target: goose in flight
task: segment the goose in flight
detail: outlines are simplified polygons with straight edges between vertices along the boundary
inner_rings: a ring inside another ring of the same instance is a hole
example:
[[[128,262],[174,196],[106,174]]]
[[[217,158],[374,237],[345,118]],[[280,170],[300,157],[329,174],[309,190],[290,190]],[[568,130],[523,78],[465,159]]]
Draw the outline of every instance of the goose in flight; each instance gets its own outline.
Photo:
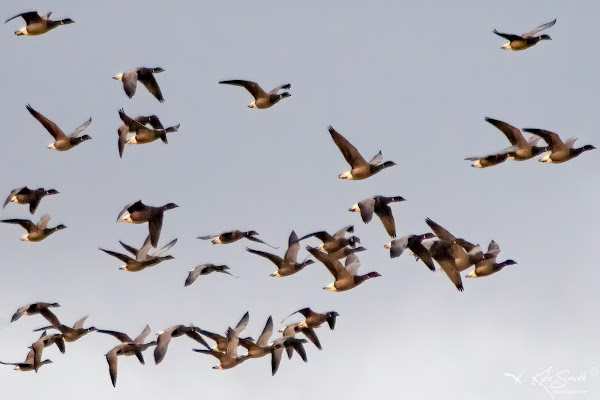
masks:
[[[377,272],[372,272],[362,275],[357,275],[357,271],[360,266],[360,262],[355,254],[351,254],[346,258],[344,266],[337,260],[315,248],[307,247],[307,250],[319,261],[325,265],[334,278],[334,282],[323,288],[325,290],[337,292],[345,291],[354,288],[369,279],[382,276]]]
[[[27,304],[19,308],[13,315],[11,319],[11,323],[17,321],[21,316],[25,315],[29,316],[39,314],[45,318],[53,325],[59,324],[57,317],[48,309],[51,308],[60,307],[60,304],[54,303],[37,302],[33,303]]]
[[[55,142],[49,145],[48,148],[59,151],[65,151],[71,149],[82,142],[92,139],[89,135],[76,136],[86,129],[91,124],[92,120],[91,118],[77,128],[68,136],[53,122],[35,110],[27,103],[26,107],[29,112],[33,115],[54,138]]]
[[[288,83],[277,87],[267,93],[256,83],[254,82],[242,80],[228,80],[226,81],[220,81],[219,84],[223,84],[239,86],[243,87],[253,96],[255,100],[247,106],[250,108],[254,108],[263,109],[271,107],[282,99],[292,96],[289,92],[277,93],[281,90],[286,90],[291,88],[291,84]]]
[[[370,222],[374,213],[379,217],[390,237],[395,238],[396,236],[396,231],[394,219],[391,208],[390,208],[388,203],[405,201],[404,197],[398,196],[391,197],[379,196],[374,196],[363,200],[353,206],[348,210],[351,212],[360,212],[361,218],[365,224]]]
[[[117,372],[118,356],[129,356],[134,355],[138,356],[138,360],[141,356],[143,351],[152,346],[156,345],[156,340],[148,343],[138,343],[132,342],[122,343],[116,346],[112,349],[105,355],[109,368],[109,373],[113,387],[116,387],[117,376]]]
[[[137,272],[149,267],[155,266],[161,262],[174,259],[174,257],[170,255],[162,256],[163,253],[167,251],[175,245],[178,239],[174,239],[162,248],[152,253],[148,253],[152,246],[151,244],[150,235],[148,235],[142,247],[138,250],[122,242],[119,242],[124,248],[132,254],[136,258],[133,258],[127,255],[100,248],[99,249],[112,256],[126,263],[118,269],[133,272]]]
[[[72,19],[68,18],[60,20],[53,20],[49,19],[52,13],[50,12],[41,16],[35,11],[28,12],[25,12],[14,16],[6,20],[5,23],[6,23],[18,17],[21,17],[25,20],[26,26],[13,33],[17,36],[26,35],[30,36],[43,34],[59,26],[74,23]]]
[[[117,222],[126,222],[138,224],[148,222],[149,227],[149,231],[152,247],[157,247],[159,241],[162,225],[164,212],[179,207],[174,203],[169,203],[163,206],[157,207],[144,205],[140,199],[138,201],[127,205],[119,214],[117,218]]]
[[[51,218],[48,214],[42,216],[37,224],[34,224],[31,220],[19,219],[12,219],[0,220],[0,222],[12,224],[17,224],[24,228],[28,233],[20,238],[22,241],[26,241],[37,242],[42,240],[46,238],[55,232],[66,228],[66,226],[62,224],[56,226],[52,228],[48,228],[47,226]]]
[[[270,276],[275,277],[279,277],[288,276],[300,271],[305,267],[314,263],[314,260],[306,260],[300,263],[296,260],[300,245],[296,232],[292,231],[288,240],[288,248],[283,258],[273,254],[248,248],[246,250],[251,253],[258,255],[267,259],[277,266],[277,270],[273,272]]]
[[[341,250],[347,246],[356,247],[356,243],[360,244],[360,240],[357,236],[352,236],[348,238],[345,237],[345,233],[354,233],[354,226],[350,225],[342,228],[332,235],[325,231],[321,231],[310,233],[297,240],[300,241],[310,237],[315,237],[323,243],[316,249],[329,253],[334,253]]]
[[[113,76],[113,79],[122,81],[124,91],[129,98],[132,98],[136,92],[137,82],[141,82],[152,95],[161,103],[165,101],[159,86],[154,76],[154,74],[160,73],[165,71],[164,69],[159,67],[153,68],[140,67],[131,69]]]
[[[592,145],[587,145],[577,148],[573,147],[577,139],[578,138],[572,137],[563,142],[557,134],[553,132],[541,129],[527,128],[523,129],[523,131],[542,137],[549,145],[550,154],[547,155],[538,160],[541,162],[554,163],[562,163],[570,160],[578,156],[585,151],[596,149],[596,147]]]
[[[203,236],[197,237],[197,239],[206,240],[212,239],[212,244],[227,244],[235,242],[241,239],[245,238],[251,241],[264,244],[274,249],[278,249],[278,247],[274,247],[259,239],[254,236],[260,235],[254,230],[244,232],[239,230],[230,231],[221,233]]]
[[[6,199],[3,208],[9,203],[11,202],[19,204],[29,204],[30,213],[33,215],[43,197],[50,195],[58,194],[59,193],[56,189],[51,189],[47,190],[43,188],[34,189],[30,189],[25,186],[12,190],[8,197]]]
[[[227,332],[227,346],[224,352],[209,348],[207,349],[193,349],[193,351],[211,355],[219,360],[219,365],[212,367],[215,369],[223,370],[232,368],[242,363],[250,357],[248,354],[238,356],[237,349],[239,343],[239,339],[235,329],[229,328]]]
[[[215,272],[227,274],[236,278],[240,278],[238,276],[234,275],[227,271],[227,270],[231,269],[226,265],[217,265],[210,263],[207,263],[200,265],[189,271],[188,277],[186,279],[185,283],[185,287],[189,286],[194,283],[199,276],[203,275],[207,275],[213,272]]]
[[[124,333],[116,331],[99,329],[95,332],[106,334],[114,337],[124,344],[130,343],[137,344],[143,344],[143,343],[151,330],[147,324],[143,331],[134,339],[133,339],[128,335]],[[122,354],[125,355],[135,355],[138,359],[141,364],[145,366],[145,361],[142,354],[143,349],[142,351],[136,351],[131,354]],[[152,341],[150,345],[156,345],[156,341]]]
[[[78,320],[72,327],[70,327],[60,323],[36,329],[33,331],[40,331],[50,329],[56,329],[60,331],[62,335],[63,340],[67,342],[73,342],[78,340],[90,332],[94,332],[98,329],[94,327],[83,328],[83,325],[88,317],[87,315]]]
[[[298,326],[300,328],[314,328],[318,327],[324,323],[327,322],[331,330],[335,328],[336,318],[340,315],[335,311],[330,311],[326,313],[318,313],[307,307],[294,312],[287,317],[281,322],[283,322],[288,318],[297,313],[302,314],[305,318],[305,320],[299,323]]]
[[[368,162],[366,161],[354,146],[331,126],[328,129],[333,140],[340,150],[348,163],[351,167],[350,171],[340,174],[339,179],[359,180],[367,178],[386,168],[396,165],[393,161],[387,161],[382,163],[383,160],[381,151],[377,154]]]
[[[123,123],[118,129],[118,144],[119,154],[121,158],[124,150],[125,145],[140,144],[150,143],[160,138],[164,144],[168,144],[167,137],[167,133],[176,132],[180,126],[180,124],[165,129],[160,120],[156,115],[146,116],[140,116],[135,118],[131,118],[125,114],[123,109],[119,109],[119,115]],[[134,134],[128,140],[127,137],[130,133]]]
[[[159,364],[164,358],[166,354],[169,343],[173,337],[179,337],[185,334],[185,335],[203,345],[208,349],[210,348],[206,342],[199,333],[199,329],[193,326],[176,325],[159,332],[158,335],[157,344],[154,353],[155,364]]]
[[[432,257],[428,249],[421,243],[426,239],[431,239],[435,237],[432,233],[428,233],[420,235],[415,235],[413,234],[401,237],[392,241],[383,247],[390,250],[390,258],[395,258],[400,256],[406,248],[410,249],[417,260],[420,259],[431,271],[435,271],[435,268]]]
[[[523,50],[533,46],[542,40],[551,40],[550,36],[545,34],[538,36],[534,36],[535,34],[551,27],[556,23],[556,18],[552,21],[541,25],[529,32],[525,33],[521,35],[501,33],[495,30],[493,32],[509,41],[501,47],[502,49],[518,51],[519,50]]]

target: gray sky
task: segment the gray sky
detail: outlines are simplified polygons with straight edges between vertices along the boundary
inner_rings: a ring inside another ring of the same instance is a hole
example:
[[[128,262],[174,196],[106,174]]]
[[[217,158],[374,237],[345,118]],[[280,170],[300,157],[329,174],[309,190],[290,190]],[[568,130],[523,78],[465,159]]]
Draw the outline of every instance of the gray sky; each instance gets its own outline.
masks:
[[[307,345],[309,363],[284,360],[277,375],[271,378],[269,358],[251,360],[230,371],[213,371],[217,359],[191,352],[196,343],[183,338],[173,340],[163,363],[155,367],[150,350],[145,367],[132,357],[120,358],[117,389],[111,386],[104,354],[118,343],[111,337],[94,333],[68,346],[65,356],[52,347],[43,353],[55,363],[31,374],[0,368],[0,391],[9,397],[57,399],[79,393],[91,399],[196,395],[208,398],[240,398],[250,393],[270,399],[339,398],[549,399],[551,395],[530,378],[549,369],[553,382],[587,372],[586,382],[568,384],[560,389],[588,391],[578,395],[553,394],[558,399],[594,399],[600,391],[597,333],[600,326],[592,308],[600,300],[596,257],[599,190],[594,172],[600,168],[597,150],[562,165],[546,165],[535,161],[511,162],[480,171],[462,159],[508,147],[505,137],[483,119],[486,115],[518,126],[544,128],[597,145],[598,55],[594,31],[599,8],[593,4],[542,1],[470,2],[299,2],[281,1],[247,2],[86,2],[4,1],[3,19],[30,9],[77,21],[38,37],[12,36],[23,24],[21,18],[3,25],[0,43],[3,53],[1,124],[3,137],[1,196],[20,186],[55,188],[61,193],[43,200],[33,220],[50,212],[51,226],[63,222],[68,228],[39,243],[20,242],[21,227],[0,225],[4,272],[0,285],[0,361],[22,361],[45,320],[37,315],[8,324],[16,308],[31,301],[59,301],[58,317],[69,325],[87,313],[93,326],[136,334],[148,323],[155,332],[180,322],[222,332],[249,310],[251,318],[246,333],[257,338],[269,314],[276,322],[301,307],[341,313],[335,330],[318,329],[323,351]],[[408,201],[392,206],[399,235],[426,232],[425,217],[430,217],[455,234],[485,245],[493,238],[503,248],[499,260],[511,258],[519,263],[491,277],[464,281],[465,293],[458,293],[443,272],[433,273],[407,255],[392,261],[382,246],[390,240],[378,219],[366,225],[347,208],[373,194],[404,196]],[[282,255],[292,228],[300,235],[323,229],[333,231],[352,223],[368,251],[359,254],[363,273],[376,269],[382,276],[344,294],[322,291],[333,277],[318,263],[289,278],[270,278],[274,265],[245,251],[246,246],[272,251],[251,241],[216,247],[195,237],[230,229],[255,230]],[[149,206],[175,202],[181,207],[166,213],[160,243],[180,238],[171,252],[177,259],[137,274],[117,270],[121,262],[97,250],[98,246],[120,252],[119,240],[140,247],[148,227],[114,222],[123,205],[140,198]],[[130,116],[157,114],[165,125],[181,124],[180,132],[169,134],[169,142],[126,147],[122,161],[117,152],[118,109],[123,107]],[[385,158],[399,164],[365,181],[353,182],[336,179],[349,168],[327,132],[330,123],[368,158],[381,149]],[[28,103],[69,132],[92,116],[91,140],[63,154],[45,148],[53,139],[24,107]],[[160,104],[141,86],[131,101],[111,76],[136,66],[164,67],[157,79],[167,102]],[[223,79],[249,79],[268,89],[290,81],[292,97],[265,111],[246,108],[253,98],[242,88],[217,85]],[[547,33],[553,38],[521,53],[499,50],[505,42],[491,30],[520,34],[557,17],[558,21]],[[184,289],[187,270],[204,262],[226,263],[241,279],[212,274]],[[1,211],[1,218],[30,218],[27,207],[11,204]],[[525,369],[520,385],[503,373],[519,374]]]

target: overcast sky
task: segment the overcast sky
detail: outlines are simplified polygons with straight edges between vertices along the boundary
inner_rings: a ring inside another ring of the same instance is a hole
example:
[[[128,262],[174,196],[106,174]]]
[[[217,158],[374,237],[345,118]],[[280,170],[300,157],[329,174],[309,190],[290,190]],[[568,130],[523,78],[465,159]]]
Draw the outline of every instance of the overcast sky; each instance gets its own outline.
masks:
[[[20,17],[2,26],[1,125],[3,137],[0,184],[2,200],[17,186],[54,188],[61,193],[44,199],[32,219],[51,213],[50,227],[63,222],[68,228],[39,243],[20,242],[21,227],[0,225],[3,276],[0,280],[0,361],[22,361],[38,334],[30,331],[47,323],[40,315],[8,323],[16,308],[31,301],[59,301],[58,318],[69,325],[89,313],[88,324],[136,335],[149,323],[153,333],[182,322],[222,333],[248,310],[251,322],[244,334],[257,338],[270,314],[278,329],[284,316],[307,305],[320,312],[335,310],[340,314],[335,330],[317,329],[324,350],[307,345],[309,363],[284,359],[276,377],[271,377],[269,357],[251,360],[229,371],[211,370],[217,359],[190,351],[198,344],[184,337],[174,339],[163,362],[155,367],[150,349],[143,367],[132,357],[120,358],[117,389],[111,386],[104,354],[118,343],[113,337],[93,333],[68,346],[65,356],[52,347],[43,354],[55,362],[34,374],[0,368],[0,397],[63,399],[78,395],[90,399],[162,398],[184,396],[230,399],[259,396],[266,399],[346,398],[485,399],[597,399],[600,391],[597,303],[600,299],[597,255],[600,190],[598,186],[599,151],[588,152],[563,165],[547,165],[536,161],[510,162],[485,170],[471,168],[464,157],[497,151],[509,145],[502,133],[483,120],[487,116],[521,127],[543,128],[580,139],[579,145],[598,144],[599,56],[595,31],[600,7],[589,2],[521,1],[490,2],[222,1],[33,1],[3,1],[3,19],[34,9],[58,19],[70,17],[76,22],[37,37],[13,36],[24,23]],[[428,216],[457,235],[486,246],[494,238],[503,249],[498,260],[513,259],[518,263],[489,278],[463,279],[465,291],[460,294],[442,271],[433,273],[407,254],[391,261],[383,245],[390,240],[377,217],[367,226],[347,208],[373,194],[403,196],[408,201],[392,205],[399,235],[426,232]],[[333,278],[319,262],[291,277],[271,278],[275,265],[245,251],[246,246],[272,252],[272,248],[245,241],[218,247],[195,237],[232,229],[255,230],[283,256],[291,229],[302,235],[319,230],[334,231],[352,223],[367,252],[359,253],[362,274],[376,269],[382,276],[344,294],[323,291]],[[121,250],[119,240],[139,248],[147,235],[147,226],[114,222],[122,206],[139,199],[156,206],[175,201],[180,207],[165,213],[160,245],[178,237],[173,260],[139,273],[119,271],[120,261],[97,249]],[[169,134],[169,142],[126,147],[122,160],[117,151],[118,110],[122,107],[129,116],[157,114],[166,126],[181,124],[179,132]],[[349,168],[326,129],[331,124],[368,159],[378,151],[398,164],[365,181],[342,181],[336,177]],[[24,108],[27,103],[69,132],[92,116],[93,122],[85,132],[94,138],[64,153],[45,149],[53,138]],[[165,68],[156,78],[167,101],[159,103],[140,85],[132,100],[111,76],[137,66]],[[217,84],[230,78],[256,81],[266,90],[290,81],[292,96],[266,111],[246,108],[253,98],[242,88]],[[546,32],[553,38],[519,53],[499,49],[506,42],[491,30],[520,34],[555,18],[559,21]],[[226,263],[240,279],[215,274],[199,278],[191,287],[183,288],[188,269],[205,262]],[[3,218],[31,218],[26,206],[10,204],[0,212]],[[568,395],[552,392],[566,376],[587,378],[558,388],[585,392]],[[521,374],[521,385],[504,373]]]

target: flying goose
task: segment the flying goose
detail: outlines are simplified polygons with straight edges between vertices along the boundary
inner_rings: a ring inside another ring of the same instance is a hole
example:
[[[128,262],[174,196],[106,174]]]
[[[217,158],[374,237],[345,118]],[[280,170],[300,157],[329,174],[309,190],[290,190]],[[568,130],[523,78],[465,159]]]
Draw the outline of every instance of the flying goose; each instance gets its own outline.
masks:
[[[158,333],[157,345],[154,351],[154,356],[155,364],[159,364],[164,358],[166,354],[169,343],[173,337],[179,337],[185,334],[185,335],[203,345],[208,349],[210,348],[204,339],[200,336],[198,328],[191,326],[190,327],[182,325],[175,325]]]
[[[127,356],[136,355],[140,359],[143,351],[152,346],[156,345],[156,340],[148,343],[133,343],[135,342],[122,343],[116,346],[107,353],[105,355],[109,368],[109,372],[111,380],[113,387],[116,387],[117,374],[117,370],[118,356]]]
[[[271,361],[272,375],[275,375],[279,367],[281,360],[284,347],[289,354],[293,354],[294,349],[298,353],[304,362],[308,362],[306,352],[302,345],[308,341],[305,339],[298,339],[293,336],[279,338],[272,342],[271,347],[271,354],[272,356]]]
[[[538,160],[541,162],[554,163],[562,163],[570,160],[578,156],[585,151],[596,149],[596,147],[592,145],[587,145],[578,148],[574,148],[574,145],[577,138],[572,137],[563,142],[557,134],[553,132],[541,129],[526,128],[522,130],[539,136],[549,144],[549,149],[552,152]]]
[[[243,232],[239,230],[232,231],[198,237],[196,239],[207,240],[212,239],[212,244],[227,244],[235,242],[243,238],[256,242],[264,244],[274,249],[278,249],[278,247],[274,247],[259,239],[255,237],[259,234],[254,230]]]
[[[347,246],[340,249],[334,252],[328,253],[332,258],[339,260],[346,257],[351,254],[358,252],[364,251],[367,249],[361,246],[352,248],[354,247]]]
[[[288,325],[278,331],[282,333],[284,338],[294,337],[296,333],[301,333],[317,347],[317,349],[322,350],[322,347],[320,341],[313,328],[307,327],[299,327],[300,322],[295,322]],[[295,348],[293,347],[286,347],[286,351],[289,359],[291,359]]]
[[[335,143],[338,147],[346,160],[350,165],[352,167],[350,171],[340,174],[338,179],[343,179],[358,180],[365,179],[377,173],[383,169],[396,165],[396,163],[392,161],[387,161],[382,164],[382,155],[381,151],[377,154],[368,162],[365,160],[354,146],[331,126],[329,126],[328,129],[331,136]]]
[[[348,210],[351,212],[359,212],[364,223],[366,224],[370,222],[374,213],[380,218],[387,232],[392,238],[396,238],[396,231],[394,219],[391,208],[390,208],[388,203],[405,201],[404,197],[398,196],[391,197],[379,196],[374,196],[363,200],[353,206]]]
[[[141,82],[152,95],[161,103],[165,101],[158,85],[155,79],[154,74],[166,71],[161,67],[151,68],[140,67],[131,69],[113,76],[113,79],[122,81],[124,90],[126,94],[129,98],[132,98],[136,92],[137,82]]]
[[[142,247],[138,250],[121,242],[119,242],[124,248],[134,255],[135,259],[130,256],[101,248],[98,249],[118,259],[125,263],[125,264],[118,269],[133,272],[137,272],[149,267],[155,266],[164,261],[174,259],[172,255],[160,256],[171,248],[176,244],[177,240],[176,238],[162,248],[153,253],[148,253],[151,247],[150,234],[146,239]]]
[[[476,278],[477,277],[487,276],[499,271],[507,265],[516,265],[515,261],[510,259],[498,264],[496,259],[501,250],[499,246],[493,239],[489,244],[487,252],[484,254],[480,247],[462,240],[470,248],[469,255],[474,257],[476,259],[474,263],[475,267],[466,277]]]
[[[212,349],[204,350],[206,349],[193,349],[193,351],[205,354],[209,354],[218,359],[219,359],[220,364],[212,368],[222,370],[232,368],[240,364],[251,356],[247,355],[238,356],[237,351],[239,340],[234,330],[229,327],[227,334],[228,343],[225,352]]]
[[[42,198],[48,195],[52,195],[60,193],[54,189],[45,190],[47,189],[41,188],[31,190],[25,186],[12,190],[8,197],[6,199],[3,208],[9,203],[11,202],[19,204],[29,204],[30,213],[33,215],[35,212]]]
[[[87,315],[79,320],[71,327],[61,324],[57,324],[36,329],[33,331],[41,331],[49,329],[57,329],[62,333],[62,337],[64,341],[69,342],[73,342],[79,339],[89,333],[98,330],[94,327],[83,328],[84,323],[88,317]]]
[[[306,235],[297,240],[300,241],[310,237],[315,237],[323,242],[317,249],[329,253],[337,252],[347,246],[355,247],[357,243],[360,243],[360,239],[354,235],[346,239],[345,234],[354,232],[354,225],[349,225],[335,232],[333,236],[325,231],[314,232]]]
[[[253,96],[255,100],[247,106],[250,108],[254,108],[263,109],[271,107],[282,99],[292,96],[289,92],[285,92],[278,94],[278,90],[286,90],[291,88],[291,84],[286,84],[276,87],[267,94],[257,83],[243,80],[229,80],[227,81],[220,81],[219,84],[225,84],[245,87],[244,88]]]
[[[140,116],[132,119],[124,113],[124,109],[119,109],[119,115],[124,124],[118,128],[118,144],[119,154],[121,158],[124,150],[124,145],[143,144],[150,143],[160,138],[163,143],[167,144],[167,133],[176,132],[180,126],[180,124],[165,129],[160,120],[156,115],[146,116]],[[129,133],[135,134],[130,139],[126,139]]]
[[[520,35],[501,33],[494,29],[494,33],[510,41],[504,45],[500,48],[502,49],[519,51],[517,50],[523,50],[533,46],[541,40],[551,40],[550,36],[545,34],[538,36],[533,36],[537,33],[551,27],[556,23],[556,19],[552,21],[539,26],[531,31]]]
[[[46,228],[51,218],[47,213],[41,217],[39,222],[35,224],[30,220],[18,219],[14,219],[0,220],[0,222],[12,224],[17,224],[26,229],[28,233],[20,238],[24,241],[38,242],[44,239],[50,235],[55,232],[66,228],[66,225],[61,224],[52,228]]]
[[[473,161],[475,162],[470,166],[477,168],[485,168],[497,165],[507,160],[508,158],[508,153],[498,153],[489,155],[482,156],[478,156],[468,157],[464,160]]]
[[[157,248],[162,226],[164,212],[178,207],[175,203],[169,203],[163,206],[157,207],[144,205],[140,199],[138,201],[127,205],[118,215],[117,222],[128,222],[138,224],[148,222],[151,241],[152,246]]]
[[[47,335],[45,330],[38,340],[31,345],[30,348],[34,353],[33,363],[33,367],[36,373],[42,364],[42,358],[43,348],[51,346],[55,344],[64,355],[65,351],[65,348],[62,336],[63,335],[59,334]]]
[[[430,245],[428,249],[431,255],[438,263],[459,291],[464,291],[460,274],[459,272],[467,268],[471,265],[471,260],[468,254],[462,246],[457,242],[457,238],[444,228],[427,217],[426,222],[433,231],[437,238],[431,240]]]
[[[216,343],[212,349],[217,351],[224,352],[226,351],[228,346],[229,340],[226,336],[224,336],[211,332],[205,330],[199,329],[198,332],[207,337],[215,341]],[[233,330],[236,337],[245,329],[249,322],[249,312],[246,312]],[[250,337],[245,339],[251,339]]]
[[[227,274],[236,278],[240,278],[238,276],[234,275],[227,271],[227,270],[231,269],[226,265],[217,265],[209,263],[204,264],[200,265],[189,271],[188,277],[186,279],[184,287],[186,287],[194,283],[197,278],[201,275],[207,275],[213,272],[217,272]]]
[[[76,136],[86,129],[90,125],[92,120],[91,118],[77,128],[68,136],[53,122],[35,110],[27,103],[26,107],[29,112],[33,115],[54,138],[55,142],[49,145],[48,148],[59,151],[65,151],[71,149],[82,142],[92,139],[89,135]]]
[[[58,324],[58,320],[56,316],[48,309],[51,308],[60,307],[60,304],[54,303],[37,302],[33,303],[27,304],[19,308],[14,314],[11,319],[11,323],[17,321],[21,316],[25,315],[29,316],[39,314],[46,318],[52,325]]]
[[[302,314],[305,318],[305,320],[299,323],[298,328],[314,328],[318,327],[324,323],[327,322],[331,330],[335,328],[336,318],[340,315],[335,311],[330,311],[323,314],[315,312],[309,308],[304,308],[294,312],[287,317],[281,322],[283,322],[288,318],[297,313]]]
[[[55,28],[60,25],[64,25],[74,23],[72,19],[68,18],[61,20],[50,20],[49,18],[52,12],[40,16],[36,11],[32,11],[26,12],[14,16],[6,20],[5,23],[6,23],[18,17],[21,17],[25,20],[26,26],[13,33],[17,36],[26,35],[41,35]]]
[[[383,247],[390,250],[390,258],[395,258],[400,256],[406,248],[409,248],[414,255],[416,259],[420,259],[431,271],[435,271],[435,268],[432,257],[429,251],[422,243],[424,239],[430,239],[435,236],[431,233],[428,233],[420,235],[407,235],[393,240]]]
[[[248,248],[245,249],[251,253],[266,258],[276,265],[278,269],[271,274],[272,277],[282,277],[291,275],[301,270],[308,265],[313,264],[314,260],[306,260],[301,263],[298,263],[297,256],[300,246],[298,238],[294,230],[292,231],[288,240],[288,248],[283,258],[273,254]]]
[[[262,332],[255,344],[252,340],[239,338],[239,344],[244,347],[248,350],[245,355],[251,358],[259,358],[271,353],[271,348],[272,346],[269,341],[273,331],[273,323],[272,318],[270,315],[266,322]]]
[[[20,363],[9,363],[0,361],[0,364],[7,365],[11,365],[15,366],[15,370],[23,372],[31,371],[35,370],[37,372],[40,366],[48,364],[53,362],[50,359],[42,360],[39,357],[36,361],[36,353],[32,344],[24,362]],[[61,349],[59,342],[55,340],[57,339],[52,339],[57,345],[63,354],[64,352],[64,345]],[[38,340],[40,340],[46,336],[46,332],[44,331]],[[39,352],[39,356],[41,357],[41,352]]]
[[[147,324],[143,331],[134,339],[133,339],[128,335],[124,333],[116,331],[98,329],[96,332],[110,335],[118,339],[122,343],[126,344],[129,343],[138,344],[142,344],[150,332],[150,328]],[[144,365],[145,361],[142,354],[142,351],[136,351],[132,353],[138,358],[138,359],[141,364]],[[150,345],[155,345],[156,341],[150,343]],[[131,354],[122,354],[125,355],[133,355]]]
[[[13,365],[15,370],[23,372],[32,371],[34,370],[34,361],[35,355],[34,350],[30,350],[27,355],[25,361],[20,363],[12,363],[4,362],[0,361],[0,364],[5,365]],[[51,359],[47,359],[39,362],[38,370],[42,365],[44,365],[52,363]]]
[[[372,272],[362,275],[357,275],[357,271],[360,266],[360,262],[355,254],[351,254],[346,258],[345,267],[337,260],[327,254],[309,246],[306,248],[315,258],[326,266],[329,271],[335,278],[334,282],[323,288],[325,290],[337,292],[345,291],[353,288],[359,285],[369,279],[381,276],[378,272]]]

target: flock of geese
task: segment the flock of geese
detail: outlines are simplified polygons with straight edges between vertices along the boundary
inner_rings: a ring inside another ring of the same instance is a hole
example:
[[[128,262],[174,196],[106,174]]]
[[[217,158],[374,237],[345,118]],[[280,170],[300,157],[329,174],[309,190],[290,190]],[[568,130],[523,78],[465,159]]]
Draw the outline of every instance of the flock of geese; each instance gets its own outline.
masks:
[[[269,317],[258,339],[240,336],[250,319],[247,312],[234,328],[227,328],[223,335],[192,326],[176,325],[158,332],[156,340],[145,342],[151,330],[147,325],[135,339],[122,332],[83,326],[88,316],[82,318],[72,326],[64,325],[50,309],[60,306],[56,303],[37,302],[20,307],[12,318],[12,323],[24,315],[41,315],[51,324],[36,330],[43,333],[31,346],[23,363],[7,363],[22,371],[38,371],[40,367],[53,362],[42,357],[43,349],[55,344],[64,354],[66,342],[73,342],[92,332],[107,334],[116,338],[120,343],[106,353],[111,383],[116,386],[118,357],[135,355],[144,365],[143,351],[154,346],[154,360],[157,365],[165,358],[170,339],[186,335],[204,348],[192,349],[198,353],[211,355],[219,360],[216,370],[232,368],[249,359],[271,355],[271,372],[275,375],[285,349],[290,359],[295,351],[306,362],[307,356],[303,345],[309,340],[321,350],[321,343],[313,330],[326,322],[333,331],[338,312],[317,313],[306,307],[295,312],[302,315],[304,320],[292,323],[281,329],[282,337],[272,340],[273,320]],[[369,223],[376,214],[392,241],[384,245],[392,258],[400,257],[406,249],[432,271],[436,271],[434,260],[460,292],[464,290],[461,273],[474,266],[466,276],[473,278],[491,275],[516,262],[512,260],[498,261],[500,246],[492,240],[485,251],[480,245],[454,235],[450,231],[427,217],[426,222],[432,232],[405,235],[398,238],[391,204],[406,201],[402,196],[384,196],[376,195],[360,201],[350,207],[348,211],[360,213],[363,223]],[[350,224],[331,234],[326,231],[313,232],[300,237],[293,230],[289,235],[287,248],[283,256],[247,247],[249,253],[265,258],[277,267],[271,277],[286,277],[297,273],[315,262],[312,257],[327,268],[334,280],[322,289],[339,292],[353,289],[369,279],[382,276],[376,271],[358,274],[360,263],[357,253],[365,250]],[[508,138],[511,146],[492,154],[468,158],[474,167],[485,168],[510,160],[524,161],[548,152],[538,161],[552,163],[566,162],[595,147],[591,145],[574,148],[575,138],[570,138],[563,142],[557,134],[546,130],[530,128],[522,130],[533,135],[527,140],[519,129],[503,121],[485,118]],[[139,200],[126,205],[117,217],[117,222],[148,224],[148,235],[139,249],[119,241],[129,255],[106,249],[99,250],[120,260],[124,271],[138,272],[172,259],[172,255],[163,255],[176,244],[177,238],[158,249],[165,212],[179,207],[174,202],[160,206],[149,206]],[[122,158],[125,145],[150,143],[159,139],[167,144],[167,134],[178,130],[179,124],[165,128],[156,115],[131,117],[120,108],[119,116],[123,124],[118,129],[118,152]],[[392,161],[384,161],[381,151],[367,161],[347,139],[330,126],[328,131],[351,169],[338,175],[340,179],[363,180],[397,164]],[[130,98],[135,96],[138,81],[161,103],[166,101],[154,76],[165,69],[140,67],[127,70],[112,77],[122,82],[125,94]],[[91,117],[67,136],[57,125],[28,104],[26,108],[56,140],[47,147],[59,151],[66,151],[90,139],[90,135],[80,135],[91,123]],[[220,84],[244,87],[255,98],[247,107],[265,109],[290,96],[288,83],[266,92],[255,82],[240,80],[223,80]],[[10,18],[6,23],[21,15],[27,25],[14,33],[18,36],[43,34],[59,26],[74,23],[72,19],[50,20],[51,13],[40,15],[36,12],[26,12]],[[19,225],[27,231],[20,240],[38,242],[67,227],[61,224],[49,228],[50,215],[45,214],[36,223],[27,219],[5,219],[0,222]],[[32,216],[44,197],[58,194],[58,190],[42,188],[32,189],[25,186],[11,190],[3,206],[13,203],[28,205]],[[514,51],[527,49],[543,40],[551,40],[549,35],[534,35],[556,24],[554,20],[522,35],[493,32],[509,41],[501,48]],[[259,238],[257,231],[233,231],[197,237],[217,245],[229,244],[244,239],[276,249]],[[192,285],[199,277],[215,272],[235,276],[227,265],[202,264],[189,271],[183,286]],[[311,238],[320,240],[319,247],[305,246],[309,256],[299,261],[300,242]],[[239,345],[247,350],[242,356],[238,352]],[[213,348],[206,342],[205,337],[215,342]],[[307,339],[294,337],[299,333]],[[59,333],[48,334],[49,329]]]

